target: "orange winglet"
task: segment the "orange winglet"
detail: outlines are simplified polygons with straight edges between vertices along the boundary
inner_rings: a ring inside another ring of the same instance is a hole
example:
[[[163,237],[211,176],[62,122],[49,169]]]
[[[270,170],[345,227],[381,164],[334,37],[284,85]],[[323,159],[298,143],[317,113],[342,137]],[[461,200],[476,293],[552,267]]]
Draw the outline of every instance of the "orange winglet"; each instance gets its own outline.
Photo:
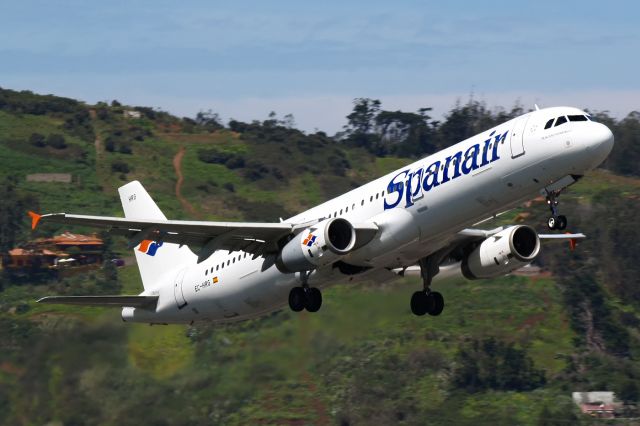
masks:
[[[570,238],[569,241],[569,246],[571,251],[574,251],[576,247],[577,243],[577,240],[574,238]],[[570,234],[570,232],[566,232],[566,234]]]
[[[29,211],[28,214],[31,217],[32,221],[32,225],[31,227],[33,231],[37,226],[41,218],[41,215],[36,213],[32,211]]]

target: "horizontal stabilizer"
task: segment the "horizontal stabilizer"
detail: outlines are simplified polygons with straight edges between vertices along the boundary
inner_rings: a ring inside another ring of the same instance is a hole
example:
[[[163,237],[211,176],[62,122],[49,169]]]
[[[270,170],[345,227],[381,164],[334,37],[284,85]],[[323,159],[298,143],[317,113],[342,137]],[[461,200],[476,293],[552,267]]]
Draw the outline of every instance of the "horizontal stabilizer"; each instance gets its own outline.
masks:
[[[586,238],[586,235],[582,233],[576,233],[574,234],[568,233],[564,234],[538,234],[539,238],[541,239],[558,240],[577,239],[581,239]]]
[[[38,303],[58,304],[81,305],[88,306],[111,307],[133,307],[151,310],[155,310],[159,296],[117,295],[109,296],[50,296],[39,299]]]

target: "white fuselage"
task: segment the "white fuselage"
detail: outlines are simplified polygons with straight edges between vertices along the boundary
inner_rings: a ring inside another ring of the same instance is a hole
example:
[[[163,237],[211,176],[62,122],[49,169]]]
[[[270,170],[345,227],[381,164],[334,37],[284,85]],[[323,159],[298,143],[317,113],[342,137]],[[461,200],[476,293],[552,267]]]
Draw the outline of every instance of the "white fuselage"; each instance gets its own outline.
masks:
[[[545,129],[547,121],[561,116],[570,117],[585,116],[584,112],[576,108],[559,107],[530,112],[422,159],[286,220],[293,224],[314,223],[323,218],[342,217],[353,223],[374,223],[379,229],[374,239],[341,260],[351,265],[370,267],[365,276],[393,268],[409,266],[448,244],[462,229],[509,209],[552,185],[568,175],[581,175],[599,165],[609,153],[613,144],[612,134],[606,126],[589,120],[571,121]],[[188,323],[194,321],[229,321],[246,319],[275,310],[286,304],[290,289],[301,284],[300,273],[281,273],[271,256],[255,258],[244,252],[217,252],[200,264],[193,255],[193,261],[179,266],[154,288],[142,294],[160,296],[156,312],[124,307],[123,317],[126,321],[168,323]],[[309,282],[319,287],[347,278],[329,265],[311,272]]]

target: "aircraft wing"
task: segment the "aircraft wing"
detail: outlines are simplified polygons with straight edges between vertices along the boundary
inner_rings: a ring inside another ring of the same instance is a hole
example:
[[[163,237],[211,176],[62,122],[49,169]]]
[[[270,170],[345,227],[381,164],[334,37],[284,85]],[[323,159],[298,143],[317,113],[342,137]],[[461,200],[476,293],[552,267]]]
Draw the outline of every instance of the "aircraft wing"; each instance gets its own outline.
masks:
[[[498,227],[490,230],[486,230],[473,228],[468,228],[458,232],[456,240],[473,239],[482,239],[490,237],[507,228],[508,227]],[[564,234],[538,234],[538,237],[542,240],[552,240],[557,241],[586,238],[586,235],[582,233],[566,233]]]
[[[235,251],[242,250],[257,256],[273,248],[278,240],[294,231],[294,225],[287,223],[216,222],[203,221],[157,220],[132,219],[116,217],[93,216],[62,213],[39,215],[32,212],[28,212],[32,219],[32,228],[36,227],[39,222],[47,222],[103,228],[114,234],[122,235],[128,238],[130,247],[135,247],[144,240],[150,240],[183,245],[201,247],[198,253],[201,260],[205,259],[216,250],[224,250]]]
[[[39,299],[37,303],[79,305],[105,307],[133,307],[152,310],[155,310],[159,296],[141,296],[137,295],[129,296],[124,296],[119,295],[115,296],[50,296]]]

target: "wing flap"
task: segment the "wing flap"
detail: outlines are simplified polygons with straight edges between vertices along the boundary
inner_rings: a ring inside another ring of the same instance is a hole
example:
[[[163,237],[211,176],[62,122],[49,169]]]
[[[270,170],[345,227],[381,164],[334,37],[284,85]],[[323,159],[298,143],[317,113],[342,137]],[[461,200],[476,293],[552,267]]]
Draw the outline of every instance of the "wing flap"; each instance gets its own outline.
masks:
[[[151,310],[155,310],[159,296],[117,295],[109,295],[105,296],[50,296],[39,299],[37,303],[56,304],[79,305],[85,306],[108,307],[130,307],[141,308]]]

